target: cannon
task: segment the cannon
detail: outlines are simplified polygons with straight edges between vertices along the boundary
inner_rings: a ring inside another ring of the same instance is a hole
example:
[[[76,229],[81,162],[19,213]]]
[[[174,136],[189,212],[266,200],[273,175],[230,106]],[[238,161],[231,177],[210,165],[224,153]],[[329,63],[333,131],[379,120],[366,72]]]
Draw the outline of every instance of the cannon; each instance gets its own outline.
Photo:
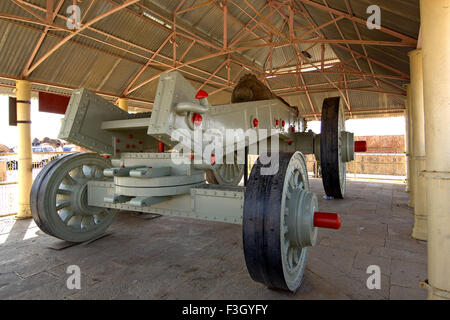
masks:
[[[152,113],[129,114],[86,89],[74,90],[60,130],[59,138],[93,151],[92,153],[73,153],[55,159],[43,168],[34,181],[31,192],[31,211],[36,224],[47,234],[71,242],[89,241],[103,234],[120,210],[132,211],[237,224],[242,224],[244,254],[247,268],[252,278],[270,288],[296,291],[300,286],[305,266],[308,248],[316,243],[318,228],[339,228],[341,223],[339,214],[319,212],[317,197],[310,189],[304,153],[316,153],[319,147],[325,191],[328,185],[335,196],[342,196],[345,188],[345,162],[353,157],[353,135],[344,131],[343,117],[338,98],[325,99],[321,136],[303,131],[303,120],[296,110],[277,98],[210,106],[205,92],[197,92],[179,72],[174,71],[162,75],[159,82]],[[246,167],[246,153],[253,148],[260,155],[248,177],[243,174]],[[230,139],[217,143],[223,133],[231,130],[233,134]],[[237,185],[244,175],[245,186]],[[206,183],[208,174],[213,183]]]
[[[321,134],[316,134],[310,130],[306,131],[307,124],[305,120],[301,118],[302,126],[299,133],[293,125],[288,129],[293,133],[287,141],[288,145],[283,147],[290,151],[299,151],[305,154],[314,154],[316,159],[320,165],[324,190],[327,196],[339,199],[344,198],[346,182],[346,163],[354,160],[354,152],[367,152],[367,146],[365,141],[354,141],[354,137],[353,133],[345,131],[345,121],[343,109],[339,97],[332,97],[324,100],[322,108],[321,125]],[[253,101],[259,101],[277,99],[295,111],[298,118],[299,113],[298,109],[289,105],[285,100],[272,93],[270,89],[257,79],[255,75],[247,74],[240,79],[232,94],[232,103],[239,103]],[[280,124],[284,127],[284,121],[275,119],[276,127]]]

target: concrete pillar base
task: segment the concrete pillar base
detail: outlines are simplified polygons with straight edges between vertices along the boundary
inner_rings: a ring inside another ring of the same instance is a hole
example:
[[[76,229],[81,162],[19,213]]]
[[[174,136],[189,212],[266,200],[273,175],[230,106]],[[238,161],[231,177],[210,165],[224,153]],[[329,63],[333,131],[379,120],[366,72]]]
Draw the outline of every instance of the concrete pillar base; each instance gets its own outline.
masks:
[[[426,179],[423,173],[426,168],[426,164],[425,157],[415,157],[415,162],[414,166],[416,171],[414,177],[415,184],[414,195],[414,210],[415,220],[414,227],[412,233],[412,237],[416,239],[426,241],[428,237],[427,218],[428,213],[427,202],[427,188]]]
[[[439,289],[429,284],[428,281],[424,281],[423,283],[422,280],[419,284],[420,286],[428,291],[428,295],[427,299],[430,300],[450,300],[450,292],[448,291]]]
[[[426,171],[424,174],[428,182],[428,206],[429,210],[428,223],[428,282],[430,295],[428,299],[450,299],[450,278],[449,274],[450,256],[450,227],[450,199],[449,195],[450,185],[450,172],[442,171]]]
[[[30,219],[32,218],[31,211],[26,211],[28,212],[23,212],[17,213],[17,214],[14,218],[14,220],[23,220]]]
[[[450,294],[449,292],[445,292],[446,296],[440,295],[435,293],[437,292],[429,290],[427,299],[430,300],[450,300]]]
[[[427,216],[415,215],[415,220],[413,230],[411,235],[413,238],[418,240],[427,241],[428,229],[428,225]]]

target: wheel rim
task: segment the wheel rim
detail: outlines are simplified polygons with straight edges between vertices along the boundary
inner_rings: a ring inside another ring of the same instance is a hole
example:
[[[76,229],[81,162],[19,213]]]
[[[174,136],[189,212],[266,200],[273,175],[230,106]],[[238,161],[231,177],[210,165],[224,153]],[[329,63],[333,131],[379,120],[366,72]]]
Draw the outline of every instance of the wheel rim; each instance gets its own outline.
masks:
[[[38,198],[38,210],[37,214],[45,232],[52,235],[67,241],[80,242],[86,241],[102,234],[111,223],[117,211],[106,208],[94,207],[88,205],[88,182],[95,180],[104,180],[103,169],[110,167],[109,162],[95,154],[81,154],[65,159],[57,163],[46,173],[45,177],[41,182],[42,187],[40,188]]]
[[[283,193],[281,207],[281,222],[280,242],[282,255],[283,270],[287,286],[290,290],[295,291],[300,286],[306,264],[307,248],[301,246],[293,240],[294,236],[295,223],[289,220],[295,219],[295,216],[301,208],[299,208],[299,201],[303,194],[302,191],[309,190],[309,182],[307,177],[306,164],[303,157],[295,157],[293,156],[288,166],[283,187]],[[315,233],[317,236],[317,229]]]
[[[45,227],[38,213],[38,201],[39,191],[43,181],[46,175],[51,168],[57,163],[61,161],[65,158],[74,156],[74,154],[68,154],[66,155],[58,156],[45,166],[41,169],[34,181],[30,194],[30,206],[33,217],[36,223],[44,232],[49,233],[45,229],[44,231]]]

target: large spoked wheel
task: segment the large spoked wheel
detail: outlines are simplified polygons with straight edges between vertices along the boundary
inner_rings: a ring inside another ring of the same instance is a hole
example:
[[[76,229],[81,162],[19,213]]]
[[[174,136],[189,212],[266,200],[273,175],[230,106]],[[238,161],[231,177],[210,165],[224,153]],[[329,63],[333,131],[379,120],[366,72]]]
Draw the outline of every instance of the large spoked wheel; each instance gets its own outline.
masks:
[[[118,210],[88,206],[88,182],[92,180],[104,180],[103,170],[112,166],[110,161],[92,153],[81,154],[77,153],[58,158],[49,163],[39,174],[33,184],[31,192],[31,209],[33,217],[39,227],[48,234],[67,241],[76,242],[83,242],[100,236],[109,227]]]
[[[317,228],[313,226],[314,213],[317,209],[317,199],[313,193],[309,191],[309,185],[305,159],[299,151],[295,153],[279,153],[279,171],[274,175],[263,175],[261,169],[264,167],[258,159],[251,172],[245,194],[243,217],[243,243],[245,259],[248,270],[253,280],[264,284],[270,288],[286,290],[294,292],[300,287],[306,262],[307,247],[314,245],[317,237]]]
[[[321,126],[320,149],[320,160],[322,172],[322,180],[326,195],[339,199],[344,198],[346,186],[346,165],[343,159],[343,141],[342,134],[345,130],[345,122],[343,109],[340,105],[340,97],[326,98],[323,103],[322,111]]]
[[[237,154],[235,154],[235,164],[218,164],[214,170],[210,169],[206,170],[206,179],[209,184],[214,184],[234,186],[238,185],[242,179],[244,172],[244,164],[238,164],[237,158]]]

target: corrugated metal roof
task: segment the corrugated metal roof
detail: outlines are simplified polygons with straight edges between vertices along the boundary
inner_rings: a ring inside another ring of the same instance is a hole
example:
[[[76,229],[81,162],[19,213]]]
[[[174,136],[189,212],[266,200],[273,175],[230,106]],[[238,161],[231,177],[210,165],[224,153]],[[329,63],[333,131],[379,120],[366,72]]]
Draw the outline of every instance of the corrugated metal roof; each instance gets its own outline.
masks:
[[[70,88],[85,87],[110,96],[121,96],[152,55],[173,32],[173,11],[181,4],[179,0],[158,1],[154,0],[143,0],[103,19],[73,38],[57,50],[28,76],[37,89],[69,92]],[[35,20],[36,18],[12,1],[0,1],[0,57],[0,85],[8,86],[15,79],[22,77],[28,61],[45,27],[42,23],[32,23],[10,18],[12,16]],[[197,38],[205,39],[217,48],[223,47],[223,8],[219,2],[212,2],[196,9],[177,15],[178,28],[185,36],[177,35],[176,40],[177,59],[184,55],[183,62],[207,56],[217,50],[198,41],[192,46],[192,39]],[[396,77],[400,74],[382,65],[390,66],[406,76],[410,73],[407,53],[412,47],[374,46],[325,44],[323,53],[325,61],[346,61],[353,73],[360,71],[366,74],[373,73]],[[408,79],[363,77],[353,74],[346,77],[351,107],[357,110],[400,110],[404,84]],[[419,0],[348,0],[350,8],[355,17],[367,19],[366,9],[370,5],[380,5],[382,12],[382,26],[417,39],[419,28]],[[259,45],[270,40],[269,34],[273,32],[264,22],[250,32],[245,31],[245,25],[253,26],[252,18],[259,20],[258,14],[243,1],[228,1],[228,41],[240,35],[242,46]],[[300,58],[305,65],[320,62],[322,58],[322,48],[321,44],[301,43],[296,46],[275,47],[272,53],[272,69],[295,67]],[[345,87],[342,75],[334,73],[301,72],[305,81],[316,112],[320,112],[321,103],[325,97],[339,94],[334,85]],[[292,73],[281,76],[265,78],[270,87],[286,97],[291,104],[298,105],[305,114],[313,113],[300,77]],[[395,37],[377,30],[369,30],[363,24],[353,23],[348,19],[342,19],[320,30],[327,39],[342,39],[337,25],[347,39],[358,39],[360,34],[362,40],[396,41]],[[265,0],[248,0],[256,10],[264,9],[259,14],[272,23],[281,37],[274,35],[272,41],[278,41],[289,38],[288,8],[281,2],[275,2],[272,9]],[[326,10],[311,5],[306,1],[294,1],[297,12],[294,17],[296,39],[301,39],[311,22],[317,25],[324,24],[333,18]],[[229,56],[224,54],[181,67],[180,71],[198,88]],[[270,69],[266,62],[270,53],[269,47],[259,47],[229,54],[231,61],[238,61],[257,71],[259,78],[264,77],[263,68]],[[169,41],[161,50],[160,54],[135,82],[135,86],[155,76],[173,65],[173,41]],[[233,62],[228,69],[223,66],[205,87],[212,93],[229,84],[228,73],[232,80],[239,73],[243,75],[251,70]],[[106,12],[124,1],[114,0],[97,0],[78,3],[86,22]],[[67,35],[67,31],[50,29],[34,59],[35,63]],[[129,94],[130,98],[142,103],[153,101],[158,81],[155,79]],[[345,0],[313,0],[317,4],[349,13]],[[66,0],[53,24],[66,28],[66,9],[73,2]],[[45,15],[46,0],[28,1],[30,9],[38,14]],[[400,95],[356,91],[355,88],[371,88],[371,83],[377,85],[379,91],[400,92]],[[227,100],[230,94],[231,87],[211,97],[213,103]],[[367,55],[377,63],[369,63],[363,57],[351,62],[351,50]],[[186,0],[180,10],[203,4],[205,0]],[[305,50],[310,54],[312,58],[297,57],[297,52]],[[304,39],[317,38],[317,33],[309,33]],[[313,20],[300,13],[304,7]],[[328,88],[334,88],[328,92],[317,92]]]

